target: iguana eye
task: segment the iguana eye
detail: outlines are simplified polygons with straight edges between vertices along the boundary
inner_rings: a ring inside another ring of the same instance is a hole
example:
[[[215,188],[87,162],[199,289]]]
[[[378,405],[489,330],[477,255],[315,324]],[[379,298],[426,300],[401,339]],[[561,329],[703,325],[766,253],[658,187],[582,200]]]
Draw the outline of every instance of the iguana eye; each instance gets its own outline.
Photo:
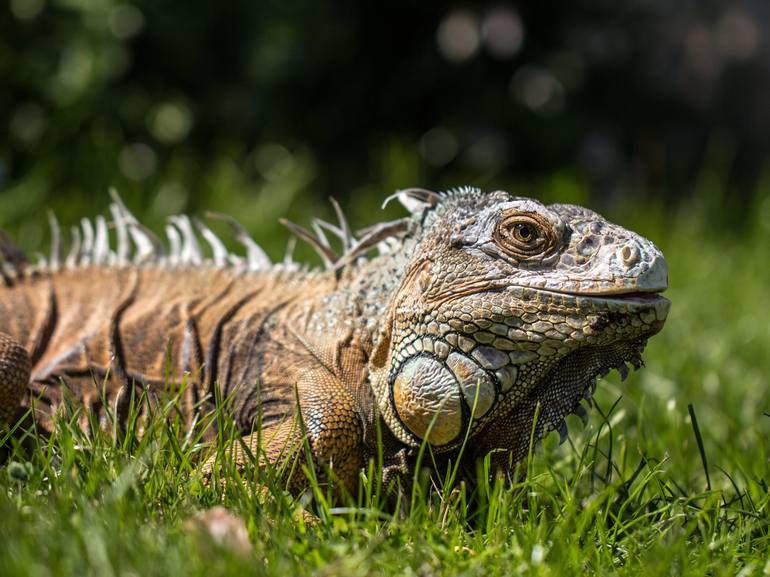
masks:
[[[494,232],[494,240],[505,253],[519,260],[523,260],[542,255],[550,251],[555,245],[557,241],[553,228],[547,220],[535,213],[529,213],[516,212],[504,216],[498,223]]]

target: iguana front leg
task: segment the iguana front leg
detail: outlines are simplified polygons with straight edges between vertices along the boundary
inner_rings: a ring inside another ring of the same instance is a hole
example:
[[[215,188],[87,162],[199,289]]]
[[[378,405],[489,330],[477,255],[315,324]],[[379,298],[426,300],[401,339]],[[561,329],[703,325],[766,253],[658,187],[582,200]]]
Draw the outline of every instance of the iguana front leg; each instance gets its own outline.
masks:
[[[363,451],[362,447],[363,427],[352,396],[333,374],[321,367],[304,372],[296,384],[297,404],[293,415],[279,423],[268,426],[245,437],[233,447],[232,457],[239,469],[245,467],[250,459],[249,452],[262,465],[268,463],[284,473],[288,488],[294,495],[308,488],[309,480],[303,469],[303,465],[312,466],[317,478],[321,484],[331,483],[336,494],[340,494],[343,490],[353,494],[357,488],[358,475],[363,463]],[[214,464],[213,459],[204,466],[204,473],[209,475]],[[312,463],[308,463],[308,457],[312,458]]]
[[[31,362],[27,351],[21,344],[6,333],[0,332],[0,425],[11,425],[17,419],[24,393],[29,383],[31,370]]]

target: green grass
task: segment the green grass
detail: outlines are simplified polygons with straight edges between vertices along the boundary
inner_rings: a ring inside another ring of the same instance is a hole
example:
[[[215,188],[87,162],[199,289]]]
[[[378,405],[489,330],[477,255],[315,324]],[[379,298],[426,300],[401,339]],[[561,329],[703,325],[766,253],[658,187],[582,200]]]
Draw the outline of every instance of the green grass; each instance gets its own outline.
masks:
[[[276,575],[557,575],[770,575],[770,492],[770,416],[770,331],[769,200],[753,208],[743,229],[705,225],[700,211],[644,220],[631,216],[616,219],[659,242],[670,265],[672,312],[663,333],[651,340],[645,356],[647,367],[622,384],[614,373],[602,382],[588,427],[570,418],[570,442],[560,446],[552,434],[530,459],[528,479],[511,487],[482,483],[475,492],[421,487],[410,510],[395,515],[383,503],[368,475],[360,499],[331,509],[323,500],[289,499],[267,472],[253,472],[271,487],[273,499],[256,498],[236,482],[205,487],[196,464],[222,447],[226,434],[212,445],[188,437],[165,406],[140,438],[131,432],[117,442],[108,434],[85,439],[69,419],[61,419],[54,438],[29,452],[14,452],[10,464],[0,469],[0,575]],[[253,549],[247,556],[212,544],[187,527],[186,519],[221,502],[245,522]],[[321,522],[311,527],[296,512],[302,506],[313,508]],[[701,440],[697,437],[688,406],[696,416]]]

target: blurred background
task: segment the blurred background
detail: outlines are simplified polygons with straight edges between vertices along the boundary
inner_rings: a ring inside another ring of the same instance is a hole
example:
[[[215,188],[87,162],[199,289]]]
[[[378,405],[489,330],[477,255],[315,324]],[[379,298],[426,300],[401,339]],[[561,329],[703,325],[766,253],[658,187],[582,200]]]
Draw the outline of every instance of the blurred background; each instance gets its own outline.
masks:
[[[10,230],[23,246],[39,246],[47,234],[41,207],[52,208],[67,223],[107,207],[107,187],[115,185],[131,208],[152,225],[159,225],[169,213],[213,209],[236,214],[274,253],[286,238],[275,225],[277,216],[329,215],[326,197],[337,197],[362,227],[384,216],[372,208],[394,189],[413,186],[443,189],[464,184],[512,190],[546,199],[581,202],[612,213],[655,205],[663,215],[697,202],[735,228],[768,190],[766,162],[770,148],[770,41],[770,4],[762,0],[582,0],[568,3],[324,2],[305,0],[211,2],[202,0],[6,0],[0,4],[0,226]]]
[[[644,453],[664,457],[700,488],[702,469],[685,406],[695,403],[711,462],[753,478],[766,477],[770,450],[770,406],[770,311],[768,303],[770,235],[770,4],[765,0],[576,0],[572,2],[371,2],[299,0],[1,0],[0,5],[0,223],[28,252],[45,251],[48,233],[45,209],[53,209],[66,226],[107,210],[109,186],[115,186],[136,215],[158,232],[169,214],[212,209],[237,216],[274,258],[281,256],[289,233],[276,222],[281,215],[306,225],[311,216],[332,217],[329,195],[341,201],[355,227],[403,214],[394,203],[381,212],[381,200],[398,188],[420,186],[439,190],[469,184],[488,189],[505,189],[545,200],[586,204],[657,242],[669,260],[672,312],[664,332],[649,343],[648,368],[628,384],[603,387],[599,402],[606,409],[624,395],[614,421]],[[315,258],[306,248],[299,258]]]

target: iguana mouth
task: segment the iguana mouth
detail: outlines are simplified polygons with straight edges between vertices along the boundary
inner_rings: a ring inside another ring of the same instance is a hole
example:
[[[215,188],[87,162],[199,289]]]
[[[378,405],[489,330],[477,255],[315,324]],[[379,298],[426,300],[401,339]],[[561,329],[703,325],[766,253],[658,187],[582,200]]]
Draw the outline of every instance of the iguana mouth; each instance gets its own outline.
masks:
[[[615,300],[627,302],[633,302],[637,301],[644,304],[656,302],[661,299],[666,299],[662,295],[662,291],[633,291],[629,292],[598,293],[594,294],[591,293],[577,294],[572,295],[577,297],[590,298],[604,300]],[[567,295],[572,293],[563,293]]]
[[[660,301],[669,301],[661,295],[668,288],[663,288],[652,290],[615,290],[604,292],[599,291],[593,292],[575,292],[538,288],[533,290],[551,295],[564,296],[575,298],[581,298],[599,301],[612,301],[637,302],[640,304],[648,304]]]
[[[623,314],[637,314],[641,308],[647,310],[647,317],[658,327],[651,334],[657,333],[662,327],[670,309],[671,304],[670,300],[662,295],[664,289],[653,291],[633,291],[625,292],[595,293],[586,292],[582,293],[564,292],[539,288],[532,290],[545,296],[555,302],[566,297],[578,309],[590,308],[597,312],[617,312]]]

